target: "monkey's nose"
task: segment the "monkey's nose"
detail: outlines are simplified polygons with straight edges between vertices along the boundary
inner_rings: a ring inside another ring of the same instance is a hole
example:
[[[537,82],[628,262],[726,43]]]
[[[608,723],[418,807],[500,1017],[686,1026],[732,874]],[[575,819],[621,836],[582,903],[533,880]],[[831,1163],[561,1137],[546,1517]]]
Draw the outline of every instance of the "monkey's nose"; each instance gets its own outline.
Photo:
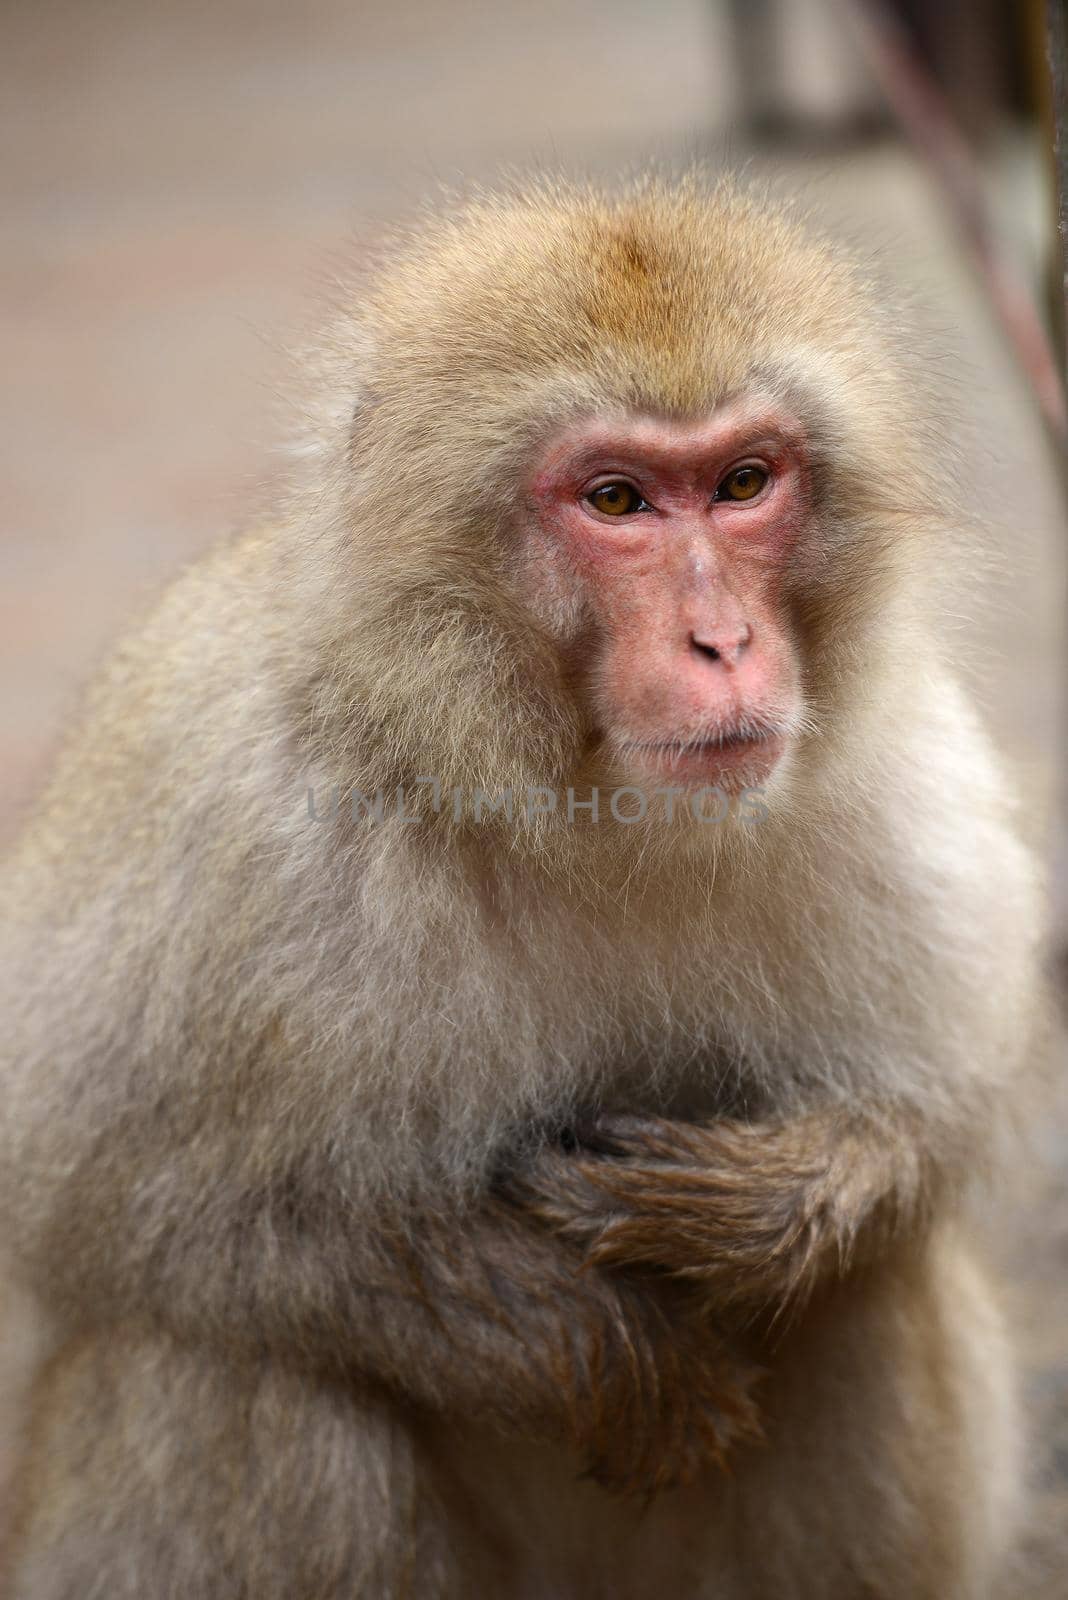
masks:
[[[752,639],[752,630],[748,623],[743,623],[738,629],[710,630],[706,636],[700,637],[691,632],[690,638],[691,646],[698,654],[711,661],[723,661],[729,665],[735,665]]]

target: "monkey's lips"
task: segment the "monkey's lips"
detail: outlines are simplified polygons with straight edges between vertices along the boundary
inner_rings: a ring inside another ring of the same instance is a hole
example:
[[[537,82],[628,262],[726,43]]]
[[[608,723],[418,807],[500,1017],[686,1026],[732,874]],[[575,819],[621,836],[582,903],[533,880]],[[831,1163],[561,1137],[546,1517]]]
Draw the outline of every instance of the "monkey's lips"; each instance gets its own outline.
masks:
[[[733,790],[762,783],[769,777],[784,753],[787,738],[781,733],[725,730],[717,736],[693,740],[636,741],[625,746],[622,752],[628,764],[640,767],[646,773],[665,783],[684,787],[717,786]]]

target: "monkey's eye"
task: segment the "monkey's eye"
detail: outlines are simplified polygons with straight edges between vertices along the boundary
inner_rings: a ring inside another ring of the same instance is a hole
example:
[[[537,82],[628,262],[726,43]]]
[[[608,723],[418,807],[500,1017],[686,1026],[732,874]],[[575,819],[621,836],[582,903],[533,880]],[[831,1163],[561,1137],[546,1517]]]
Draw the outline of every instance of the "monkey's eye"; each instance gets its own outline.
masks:
[[[716,492],[716,499],[723,500],[745,501],[754,498],[768,481],[769,473],[764,469],[755,465],[744,465],[733,470],[718,486]]]
[[[608,516],[617,517],[630,514],[647,508],[647,504],[636,489],[624,480],[601,485],[590,492],[586,497],[587,501],[597,510]]]

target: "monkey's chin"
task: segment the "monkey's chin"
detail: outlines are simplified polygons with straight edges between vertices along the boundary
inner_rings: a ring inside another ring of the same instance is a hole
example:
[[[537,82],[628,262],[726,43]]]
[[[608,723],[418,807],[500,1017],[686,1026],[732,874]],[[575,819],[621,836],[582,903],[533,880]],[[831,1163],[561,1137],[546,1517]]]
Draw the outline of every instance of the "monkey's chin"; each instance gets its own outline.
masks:
[[[625,750],[627,767],[646,782],[689,790],[710,787],[733,793],[767,783],[784,755],[787,741],[781,734],[755,738],[740,738],[682,744],[675,742],[635,744]]]

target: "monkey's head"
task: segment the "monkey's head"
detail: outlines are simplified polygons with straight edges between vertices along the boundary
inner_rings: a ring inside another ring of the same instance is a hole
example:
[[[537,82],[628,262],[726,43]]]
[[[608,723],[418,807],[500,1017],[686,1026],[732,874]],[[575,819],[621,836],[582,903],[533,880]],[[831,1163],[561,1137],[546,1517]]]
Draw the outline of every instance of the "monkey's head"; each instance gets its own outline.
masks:
[[[930,446],[892,318],[843,254],[726,185],[708,193],[697,177],[669,186],[649,182],[614,198],[554,186],[475,202],[423,229],[396,249],[337,346],[348,388],[333,447],[341,496],[332,521],[347,582],[326,607],[350,691],[340,698],[365,782],[435,776],[445,786],[512,787],[604,782],[733,788],[770,782],[772,796],[831,748],[844,703],[886,658],[891,612],[899,654],[914,539],[936,508],[924,504]]]

